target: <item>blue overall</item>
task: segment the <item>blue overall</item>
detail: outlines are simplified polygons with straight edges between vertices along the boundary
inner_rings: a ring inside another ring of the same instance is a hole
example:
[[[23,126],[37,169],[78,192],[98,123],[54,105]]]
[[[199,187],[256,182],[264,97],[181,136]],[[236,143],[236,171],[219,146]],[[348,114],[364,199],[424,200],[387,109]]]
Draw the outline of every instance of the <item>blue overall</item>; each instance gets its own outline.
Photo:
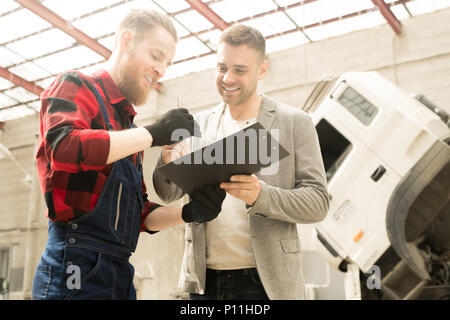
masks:
[[[32,290],[32,299],[136,299],[136,292],[133,284],[134,268],[129,262],[129,257],[136,247],[140,231],[141,213],[143,207],[142,184],[142,163],[139,155],[136,167],[130,159],[125,158],[115,162],[94,209],[88,213],[67,223],[49,221],[48,243],[37,267]],[[105,120],[108,130],[112,130],[104,102],[96,88],[92,86]]]

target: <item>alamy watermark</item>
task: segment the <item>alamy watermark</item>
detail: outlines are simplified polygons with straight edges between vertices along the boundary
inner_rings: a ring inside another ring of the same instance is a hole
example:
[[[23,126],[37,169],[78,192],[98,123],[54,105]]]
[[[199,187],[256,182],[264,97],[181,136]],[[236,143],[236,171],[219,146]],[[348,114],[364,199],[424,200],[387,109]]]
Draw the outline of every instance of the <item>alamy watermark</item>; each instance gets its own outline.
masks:
[[[69,265],[67,268],[66,273],[71,275],[67,278],[66,282],[67,288],[70,290],[77,289],[81,289],[81,271],[79,266],[75,265]]]
[[[380,267],[376,265],[372,265],[368,270],[369,271],[365,274],[370,274],[370,275],[367,279],[366,284],[367,288],[371,290],[376,289],[381,289],[381,272]]]

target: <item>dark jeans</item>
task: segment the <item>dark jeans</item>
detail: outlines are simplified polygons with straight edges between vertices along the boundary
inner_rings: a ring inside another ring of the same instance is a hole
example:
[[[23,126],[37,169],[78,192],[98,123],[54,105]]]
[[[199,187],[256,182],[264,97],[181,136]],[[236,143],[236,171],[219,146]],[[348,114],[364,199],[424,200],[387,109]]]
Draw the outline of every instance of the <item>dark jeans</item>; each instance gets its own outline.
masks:
[[[97,245],[95,249],[83,248],[83,238],[77,237],[77,243],[67,245],[65,239],[72,239],[66,236],[68,228],[62,223],[49,222],[49,239],[41,260],[37,267],[32,289],[32,300],[53,300],[74,299],[89,300],[94,299],[107,300],[112,299],[129,300],[136,300],[136,292],[133,284],[134,268],[129,262],[128,258],[120,257],[118,251],[113,254],[108,254]],[[68,266],[75,266],[79,268],[79,287],[68,287],[75,284],[75,271],[67,272]],[[94,241],[90,241],[91,246],[95,245]],[[105,241],[105,250],[108,248]],[[69,280],[70,276],[74,281]],[[76,247],[78,243],[80,247]]]
[[[190,300],[268,300],[268,298],[262,284],[256,269],[255,267],[250,269],[226,270],[217,270],[207,269],[206,274],[206,287],[204,295],[190,293]]]

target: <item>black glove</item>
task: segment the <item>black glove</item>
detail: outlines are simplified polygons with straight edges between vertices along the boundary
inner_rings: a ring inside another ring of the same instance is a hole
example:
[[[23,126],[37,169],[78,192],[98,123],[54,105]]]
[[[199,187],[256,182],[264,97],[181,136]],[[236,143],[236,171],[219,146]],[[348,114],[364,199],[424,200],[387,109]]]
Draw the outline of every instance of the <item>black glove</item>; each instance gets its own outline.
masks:
[[[209,185],[201,189],[196,191],[191,195],[192,201],[182,207],[182,219],[186,222],[196,222],[201,223],[210,221],[216,218],[220,212],[223,201],[225,199],[226,193],[224,189],[220,189],[218,185],[214,187]]]
[[[163,115],[154,123],[144,127],[149,131],[153,138],[152,146],[160,146],[169,145],[180,141],[184,138],[186,138],[195,134],[200,134],[200,130],[198,125],[186,108],[181,108],[179,109],[174,109],[169,111]],[[172,133],[177,129],[186,129],[190,135],[188,136],[176,137],[181,139],[177,141],[172,141]]]

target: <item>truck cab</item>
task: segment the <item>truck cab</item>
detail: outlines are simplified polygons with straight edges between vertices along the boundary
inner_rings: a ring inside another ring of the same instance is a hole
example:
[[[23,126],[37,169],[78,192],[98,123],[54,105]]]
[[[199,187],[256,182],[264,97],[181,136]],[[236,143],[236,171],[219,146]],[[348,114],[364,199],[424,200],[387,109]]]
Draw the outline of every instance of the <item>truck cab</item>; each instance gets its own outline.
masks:
[[[358,270],[360,279],[361,298],[392,299],[438,298],[449,297],[450,239],[450,126],[448,114],[434,105],[423,96],[413,97],[376,72],[348,72],[336,79],[326,78],[315,87],[302,109],[311,115],[316,127],[328,182],[328,188],[331,198],[328,216],[314,228],[317,251],[334,267],[342,271]],[[364,282],[373,266],[379,267],[381,288],[376,291],[368,289]]]

